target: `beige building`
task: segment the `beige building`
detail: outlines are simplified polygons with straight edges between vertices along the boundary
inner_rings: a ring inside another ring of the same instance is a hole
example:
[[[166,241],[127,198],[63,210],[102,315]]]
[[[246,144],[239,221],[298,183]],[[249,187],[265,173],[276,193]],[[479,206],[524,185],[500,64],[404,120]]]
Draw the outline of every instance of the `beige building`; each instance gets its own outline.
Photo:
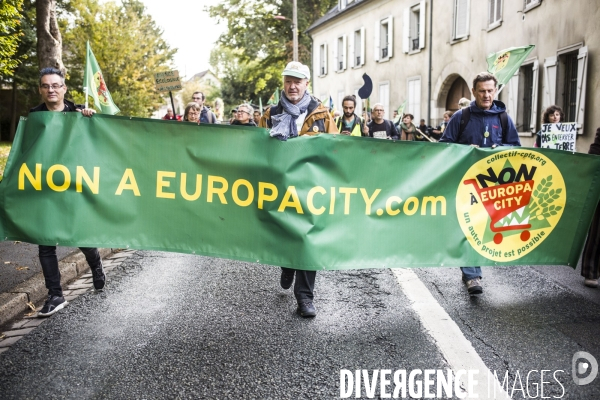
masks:
[[[429,119],[430,124],[438,124],[445,110],[457,110],[460,97],[472,98],[470,90],[474,76],[487,69],[486,56],[507,48],[532,44],[537,46],[499,95],[517,126],[523,146],[532,146],[534,133],[540,129],[542,114],[547,106],[557,104],[565,110],[566,122],[578,122],[577,151],[586,153],[600,123],[600,67],[596,66],[594,56],[600,53],[600,34],[595,30],[600,14],[600,3],[596,0],[563,1],[559,0],[462,0],[425,1],[406,0],[339,0],[339,4],[307,29],[313,40],[313,93],[321,99],[332,97],[335,107],[339,109],[343,96],[356,93],[363,84],[362,74],[367,73],[373,80],[372,102],[384,103],[387,118],[391,117],[392,111],[406,101],[405,111],[414,114],[416,119]]]

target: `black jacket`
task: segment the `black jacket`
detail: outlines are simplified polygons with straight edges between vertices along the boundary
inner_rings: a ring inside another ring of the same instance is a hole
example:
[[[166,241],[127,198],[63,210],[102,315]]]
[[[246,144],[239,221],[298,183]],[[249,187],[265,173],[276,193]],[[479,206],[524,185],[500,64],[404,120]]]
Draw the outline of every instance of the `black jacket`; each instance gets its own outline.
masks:
[[[64,102],[64,108],[61,112],[74,112],[86,108],[82,105],[77,105],[70,101],[65,99]],[[30,108],[30,113],[34,112],[43,111],[49,111],[45,103],[43,103],[31,109]]]

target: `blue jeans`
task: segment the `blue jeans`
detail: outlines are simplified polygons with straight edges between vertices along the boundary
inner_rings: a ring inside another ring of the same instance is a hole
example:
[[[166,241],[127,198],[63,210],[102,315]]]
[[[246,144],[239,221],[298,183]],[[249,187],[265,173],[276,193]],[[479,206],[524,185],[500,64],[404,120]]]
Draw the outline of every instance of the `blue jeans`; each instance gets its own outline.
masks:
[[[478,267],[462,267],[460,268],[462,272],[462,278],[465,282],[469,280],[482,277],[482,274],[481,267],[476,266]]]

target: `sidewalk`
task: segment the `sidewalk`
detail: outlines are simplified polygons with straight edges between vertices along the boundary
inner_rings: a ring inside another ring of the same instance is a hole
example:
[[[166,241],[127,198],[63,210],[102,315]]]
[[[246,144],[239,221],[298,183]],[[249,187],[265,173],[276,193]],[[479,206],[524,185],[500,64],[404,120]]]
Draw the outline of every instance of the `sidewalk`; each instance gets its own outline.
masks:
[[[34,304],[45,298],[47,294],[45,283],[38,257],[38,246],[28,243],[9,241],[1,241],[0,246],[0,326],[5,324],[16,316],[30,308],[29,304]],[[64,287],[68,282],[89,271],[89,267],[84,256],[77,248],[63,247],[57,247],[57,253],[61,275],[61,282]],[[103,259],[112,253],[112,249],[99,249],[100,254]]]

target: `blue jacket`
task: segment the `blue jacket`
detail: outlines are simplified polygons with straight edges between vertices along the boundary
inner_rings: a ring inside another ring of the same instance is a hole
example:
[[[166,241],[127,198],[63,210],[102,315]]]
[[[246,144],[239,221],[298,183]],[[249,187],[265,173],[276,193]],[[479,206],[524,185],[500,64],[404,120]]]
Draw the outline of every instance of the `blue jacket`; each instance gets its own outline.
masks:
[[[457,111],[450,120],[445,130],[440,142],[447,142],[471,145],[472,144],[482,147],[491,147],[495,144],[499,146],[506,145],[521,146],[517,130],[511,118],[508,118],[508,132],[502,132],[500,117],[499,115],[506,110],[504,103],[494,100],[490,110],[482,110],[476,106],[475,101],[472,101],[470,105],[470,118],[460,138],[459,133],[462,110]],[[490,133],[487,138],[483,135],[486,131]]]

